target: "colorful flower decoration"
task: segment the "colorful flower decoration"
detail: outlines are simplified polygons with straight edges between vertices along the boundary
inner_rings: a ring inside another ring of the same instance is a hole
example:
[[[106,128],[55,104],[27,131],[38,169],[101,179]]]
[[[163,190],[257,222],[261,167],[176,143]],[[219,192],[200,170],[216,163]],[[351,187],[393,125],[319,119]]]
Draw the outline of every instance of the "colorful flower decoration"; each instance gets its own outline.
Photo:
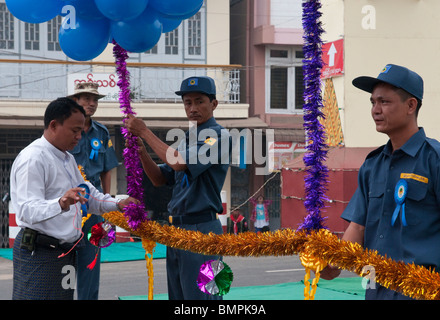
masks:
[[[90,230],[88,234],[88,239],[90,243],[98,248],[94,260],[86,267],[91,270],[95,267],[99,253],[101,248],[109,247],[115,240],[116,236],[115,232],[110,223],[106,222],[95,224]]]
[[[197,280],[197,284],[200,290],[205,293],[211,295],[221,296],[228,293],[230,289],[233,278],[233,274],[230,268],[227,264],[220,260],[209,260],[201,265],[199,274]]]
[[[109,223],[105,221],[94,225],[91,229],[88,235],[88,239],[91,244],[99,248],[104,248],[110,246],[115,240],[115,232],[110,223]]]

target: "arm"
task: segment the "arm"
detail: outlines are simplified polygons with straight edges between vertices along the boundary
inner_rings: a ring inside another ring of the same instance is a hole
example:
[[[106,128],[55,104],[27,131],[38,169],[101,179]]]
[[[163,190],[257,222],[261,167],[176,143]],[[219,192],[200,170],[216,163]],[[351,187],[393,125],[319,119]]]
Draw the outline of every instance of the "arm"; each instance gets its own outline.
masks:
[[[178,151],[170,147],[165,143],[160,140],[150,129],[146,127],[145,123],[141,120],[136,118],[130,114],[126,120],[125,124],[129,132],[136,136],[141,138],[149,145],[162,161],[170,166],[173,170],[178,171],[183,171],[187,169],[187,167],[183,158]]]
[[[364,235],[365,227],[351,221],[349,225],[344,233],[342,240],[353,242],[363,245],[364,239]],[[327,265],[321,272],[321,278],[328,280],[332,280],[340,275],[341,271],[337,266]]]
[[[358,243],[363,246],[364,241],[364,237],[365,227],[356,223],[352,222],[350,222],[350,223],[346,230],[342,239],[343,240]]]
[[[100,175],[102,188],[104,194],[110,193],[111,183],[111,171],[105,171],[107,172],[102,172]]]
[[[152,159],[146,150],[144,144],[143,146],[143,142],[139,139],[139,141],[138,141],[140,145],[139,154],[143,169],[146,174],[154,186],[160,186],[165,185],[166,181],[165,177],[162,173],[159,167]]]

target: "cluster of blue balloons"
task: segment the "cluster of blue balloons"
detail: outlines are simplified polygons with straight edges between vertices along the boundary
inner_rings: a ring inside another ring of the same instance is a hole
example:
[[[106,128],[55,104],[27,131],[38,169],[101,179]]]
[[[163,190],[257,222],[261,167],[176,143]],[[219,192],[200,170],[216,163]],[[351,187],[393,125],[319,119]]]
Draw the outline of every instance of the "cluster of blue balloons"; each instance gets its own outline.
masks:
[[[203,4],[203,0],[6,0],[6,5],[11,13],[20,20],[31,23],[42,23],[50,20],[59,15],[65,16],[63,23],[59,31],[59,40],[61,48],[66,55],[74,60],[83,61],[94,59],[103,52],[109,42],[116,41],[121,47],[130,52],[144,52],[154,47],[159,40],[162,33],[170,32],[179,26],[183,20],[191,17],[199,11]]]

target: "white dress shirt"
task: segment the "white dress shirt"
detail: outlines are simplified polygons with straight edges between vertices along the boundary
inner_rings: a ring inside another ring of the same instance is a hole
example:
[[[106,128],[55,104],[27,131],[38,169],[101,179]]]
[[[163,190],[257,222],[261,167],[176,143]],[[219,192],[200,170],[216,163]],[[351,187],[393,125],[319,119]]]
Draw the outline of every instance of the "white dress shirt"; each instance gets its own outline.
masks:
[[[22,228],[27,227],[65,242],[73,243],[80,237],[82,219],[80,202],[70,206],[69,210],[63,211],[58,201],[68,190],[76,187],[85,182],[71,153],[60,151],[43,137],[33,142],[19,153],[12,166],[10,179],[12,208],[16,214],[17,225]],[[102,194],[91,184],[87,182],[90,192],[88,213],[99,214],[117,210],[117,201],[108,194]]]

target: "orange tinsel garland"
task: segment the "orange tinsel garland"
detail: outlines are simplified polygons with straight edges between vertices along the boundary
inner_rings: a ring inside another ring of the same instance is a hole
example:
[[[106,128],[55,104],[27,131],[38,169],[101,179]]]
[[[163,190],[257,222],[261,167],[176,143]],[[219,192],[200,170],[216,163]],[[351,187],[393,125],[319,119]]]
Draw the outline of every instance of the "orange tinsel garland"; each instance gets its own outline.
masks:
[[[199,232],[185,230],[171,226],[164,226],[152,221],[143,222],[135,231],[130,229],[123,214],[119,212],[110,212],[102,216],[110,222],[143,238],[176,248],[209,255],[238,256],[270,256],[295,255],[303,252],[317,259],[355,273],[364,277],[363,268],[368,265],[374,267],[376,274],[376,282],[388,288],[402,293],[416,299],[440,300],[440,275],[423,267],[396,261],[379,255],[376,251],[364,250],[361,245],[339,239],[328,231],[323,229],[308,234],[303,231],[295,232],[294,230],[288,229],[258,234],[247,232],[236,235],[229,234],[217,235],[211,233],[207,235]]]

